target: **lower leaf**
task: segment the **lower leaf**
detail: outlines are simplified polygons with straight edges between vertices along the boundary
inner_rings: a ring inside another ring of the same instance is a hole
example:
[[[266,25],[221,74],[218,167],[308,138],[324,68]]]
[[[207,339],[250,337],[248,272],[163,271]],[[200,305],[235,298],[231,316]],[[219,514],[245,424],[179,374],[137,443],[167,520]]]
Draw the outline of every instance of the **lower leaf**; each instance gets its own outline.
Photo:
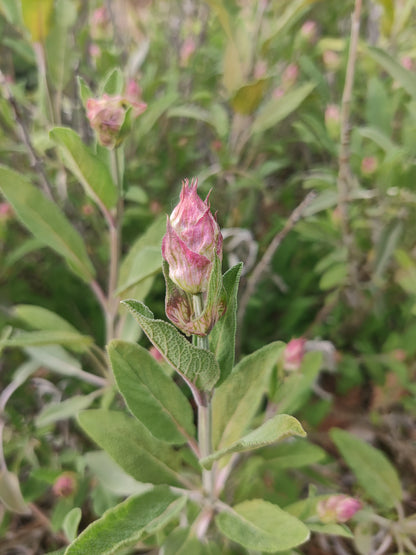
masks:
[[[272,552],[290,549],[303,543],[309,539],[310,532],[306,526],[296,518],[282,510],[278,506],[259,499],[244,501],[228,511],[224,511],[217,516],[216,522],[219,529],[226,537],[248,549],[272,553]]]
[[[65,551],[65,555],[83,555],[96,553],[102,555],[111,555],[122,549],[133,545],[143,538],[155,533],[163,527],[171,520],[177,516],[186,503],[186,498],[174,495],[167,487],[159,486],[148,492],[128,499],[105,513],[103,517],[91,524]]]

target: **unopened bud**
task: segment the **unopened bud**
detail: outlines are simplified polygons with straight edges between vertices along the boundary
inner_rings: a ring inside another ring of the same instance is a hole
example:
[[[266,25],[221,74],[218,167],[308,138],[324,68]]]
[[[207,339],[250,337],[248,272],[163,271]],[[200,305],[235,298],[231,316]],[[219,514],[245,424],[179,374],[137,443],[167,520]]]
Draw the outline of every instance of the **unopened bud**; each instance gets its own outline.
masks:
[[[335,52],[331,50],[327,50],[323,52],[323,61],[326,68],[330,71],[335,71],[339,68],[340,64],[340,56]]]
[[[285,349],[284,354],[284,369],[290,371],[294,371],[299,369],[301,365],[303,358],[305,354],[305,350],[306,338],[296,338],[291,340],[290,340]]]
[[[222,282],[220,268],[222,257],[222,236],[216,218],[211,214],[208,198],[204,201],[197,195],[197,180],[192,180],[190,185],[186,179],[182,187],[179,203],[167,220],[167,231],[162,241],[162,255],[165,261],[164,270],[166,285],[166,315],[183,333],[203,336],[207,335],[225,310],[225,306],[222,294]],[[198,295],[202,298],[203,313],[197,315],[194,310],[193,297]]]
[[[333,104],[331,104],[326,107],[325,114],[325,123],[329,136],[334,140],[338,140],[340,132],[340,110],[338,106]]]
[[[70,472],[65,472],[58,477],[55,482],[52,488],[53,492],[56,496],[63,497],[69,497],[75,492],[77,487],[76,480],[74,473]]]
[[[116,147],[122,142],[123,138],[121,131],[126,118],[127,109],[132,108],[132,116],[135,118],[145,111],[147,106],[144,102],[139,102],[136,98],[132,98],[128,91],[125,96],[118,95],[112,96],[105,94],[100,99],[89,98],[86,104],[87,114],[91,127],[96,131],[98,140],[100,144],[108,148],[112,149]]]
[[[361,164],[361,171],[363,175],[368,176],[372,175],[377,170],[378,166],[378,162],[376,157],[373,156],[363,157]]]
[[[312,43],[316,40],[317,34],[317,27],[316,22],[312,20],[307,20],[302,26],[300,31],[301,37],[305,40],[310,43]]]
[[[358,500],[352,497],[342,494],[331,496],[324,500],[319,501],[317,505],[317,512],[320,519],[323,523],[331,523],[335,522],[342,523],[346,522],[352,518],[362,507],[362,503]]]

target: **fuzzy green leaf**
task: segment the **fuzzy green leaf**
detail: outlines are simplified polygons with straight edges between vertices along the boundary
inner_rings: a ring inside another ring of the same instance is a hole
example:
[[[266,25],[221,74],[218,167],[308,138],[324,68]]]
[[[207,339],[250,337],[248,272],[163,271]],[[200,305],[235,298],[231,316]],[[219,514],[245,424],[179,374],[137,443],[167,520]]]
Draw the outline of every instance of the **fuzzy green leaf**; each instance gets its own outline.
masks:
[[[341,429],[333,429],[330,433],[331,437],[348,465],[354,473],[360,486],[364,489],[370,498],[383,507],[390,508],[402,500],[403,494],[399,477],[396,470],[383,453],[355,436]]]
[[[226,537],[248,549],[266,552],[273,552],[286,550],[297,546],[308,540],[310,534],[308,529],[303,523],[274,504],[258,499],[245,501],[237,505],[231,510],[220,513],[216,519],[217,526]]]
[[[69,348],[76,346],[75,350],[81,350],[81,346],[87,347],[92,344],[93,341],[91,337],[82,335],[76,332],[47,330],[48,331],[40,330],[42,331],[24,332],[19,332],[3,342],[3,346],[14,347],[39,346],[56,344],[66,346]]]
[[[172,325],[161,320],[155,320],[152,313],[143,303],[133,300],[122,301],[129,309],[151,342],[161,353],[170,365],[180,374],[185,376],[187,380],[193,383],[202,390],[211,390],[217,381],[219,377],[220,372],[218,364],[213,354],[206,350],[198,348],[189,343],[183,335]]]
[[[79,416],[79,422],[84,431],[120,465],[127,473],[140,482],[158,484],[183,485],[176,471],[177,455],[167,444],[153,437],[147,429],[138,421],[120,412],[99,409],[83,411]]]
[[[154,275],[160,271],[162,263],[161,251],[159,246],[149,246],[143,248],[137,255],[134,261],[129,275],[126,281],[121,284],[117,289],[115,293],[117,295],[123,294],[132,287],[149,277]]]
[[[76,132],[70,128],[56,127],[50,131],[50,137],[58,144],[65,165],[74,175],[84,188],[87,195],[100,205],[110,208],[114,207],[117,201],[118,195],[109,170],[105,164],[84,144]]]
[[[123,396],[131,413],[142,422],[153,435],[160,440],[175,444],[181,444],[186,441],[186,437],[194,435],[193,413],[190,405],[186,398],[178,387],[163,371],[161,367],[146,349],[136,344],[115,340],[109,344],[108,352],[118,388]]]
[[[210,335],[210,347],[216,358],[219,364],[221,372],[220,378],[216,385],[217,387],[224,382],[231,372],[234,365],[235,353],[235,347],[237,299],[238,288],[243,264],[239,263],[224,274],[223,279],[223,284],[226,294],[226,312],[215,325]]]
[[[81,520],[82,514],[82,510],[78,507],[74,507],[65,517],[62,527],[65,534],[69,541],[72,542],[76,537],[79,524]]]
[[[200,461],[205,468],[210,469],[214,461],[228,454],[232,453],[252,450],[260,448],[293,436],[299,436],[304,437],[306,434],[298,420],[292,416],[286,415],[275,415],[259,427],[224,449],[215,452]]]
[[[86,250],[83,240],[56,205],[46,197],[20,174],[4,166],[0,166],[0,188],[7,199],[12,205],[17,215],[22,222],[33,235],[65,258],[71,269],[85,281],[89,282],[93,279],[95,272]]]
[[[284,346],[283,342],[275,342],[265,346],[241,360],[234,369],[226,381],[215,391],[212,402],[213,414],[213,444],[215,449],[222,449],[229,446],[239,439],[249,426],[258,409],[262,397],[267,388],[268,379],[272,370],[275,365]]]
[[[92,523],[65,551],[65,555],[82,555],[91,554],[110,555],[136,544],[139,540],[157,532],[180,513],[186,502],[186,498],[177,496],[164,486],[153,489],[140,495],[132,497],[110,509],[98,520]]]

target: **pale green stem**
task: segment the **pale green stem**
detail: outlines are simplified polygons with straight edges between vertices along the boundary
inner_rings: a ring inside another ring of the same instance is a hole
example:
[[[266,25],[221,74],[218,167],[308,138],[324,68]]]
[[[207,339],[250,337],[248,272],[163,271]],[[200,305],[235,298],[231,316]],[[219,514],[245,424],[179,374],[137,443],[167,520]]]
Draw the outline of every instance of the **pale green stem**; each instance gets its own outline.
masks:
[[[200,455],[202,459],[208,456],[212,453],[212,420],[211,393],[202,391],[200,396],[201,400],[198,404],[198,436]],[[203,486],[211,501],[214,501],[215,480],[213,471],[204,469],[202,473]],[[199,316],[203,313],[203,300],[201,295],[193,295],[193,305],[195,318]],[[209,341],[207,336],[202,337],[194,336],[196,345],[198,348],[209,350]]]
[[[118,299],[114,296],[117,286],[119,268],[119,264],[121,240],[121,224],[123,209],[122,177],[120,174],[120,168],[119,153],[116,149],[111,151],[111,167],[114,181],[118,191],[118,201],[116,211],[116,215],[113,221],[109,220],[110,257],[108,291],[107,296],[106,327],[106,337],[107,343],[113,339],[115,335],[115,322],[118,309]]]

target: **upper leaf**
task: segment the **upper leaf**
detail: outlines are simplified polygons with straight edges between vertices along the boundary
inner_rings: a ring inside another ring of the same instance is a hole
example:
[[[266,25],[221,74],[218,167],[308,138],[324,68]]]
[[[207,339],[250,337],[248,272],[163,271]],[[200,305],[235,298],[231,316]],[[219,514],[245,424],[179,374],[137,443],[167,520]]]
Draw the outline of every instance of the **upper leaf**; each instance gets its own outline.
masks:
[[[99,446],[108,452],[113,459],[129,474],[138,481],[158,484],[183,485],[180,476],[176,473],[177,455],[167,444],[158,440],[138,421],[121,412],[98,409],[96,410],[86,410],[79,415],[79,422],[82,427]]]
[[[105,164],[84,144],[76,132],[70,128],[56,127],[50,131],[51,138],[59,145],[64,163],[68,169],[72,172],[85,189],[86,194],[99,204],[103,204],[107,208],[111,208],[115,206],[118,197],[116,188],[114,184],[109,170]]]
[[[306,434],[298,420],[292,416],[286,415],[276,415],[264,423],[259,427],[224,449],[215,452],[200,461],[203,466],[209,469],[214,461],[230,453],[253,450],[287,438],[295,435],[304,437]]]
[[[383,507],[390,508],[402,500],[403,494],[399,477],[395,469],[382,452],[376,449],[355,436],[341,429],[333,429],[330,433],[331,437],[348,465],[353,471],[360,485],[374,501]]]
[[[146,349],[136,344],[115,340],[110,343],[108,349],[109,355],[118,388],[123,396],[131,413],[142,422],[155,437],[168,443],[179,444],[186,442],[186,436],[194,436],[193,412],[190,405],[186,398],[178,387],[163,371],[161,367]]]
[[[142,494],[130,498],[105,512],[101,518],[90,525],[65,551],[65,555],[82,555],[91,554],[110,555],[123,548],[127,548],[134,545],[141,539],[158,531],[179,514],[186,502],[186,498],[175,495],[166,487],[160,486]]]
[[[265,346],[241,360],[234,369],[226,381],[215,391],[212,402],[213,412],[213,444],[215,448],[221,449],[229,446],[240,438],[247,428],[258,409],[261,399],[267,387],[268,379],[271,371],[275,365],[284,346],[283,342],[275,342]]]
[[[149,309],[142,303],[134,300],[127,300],[123,302],[129,309],[149,339],[153,344],[161,353],[167,361],[177,372],[196,385],[199,389],[208,391],[213,388],[219,377],[220,372],[218,364],[213,354],[207,350],[201,349],[190,344],[182,334],[172,325],[161,320],[154,320],[153,315]]]
[[[48,199],[22,176],[18,173],[4,166],[0,166],[0,187],[4,195],[12,205],[18,217],[33,235],[65,258],[72,270],[84,280],[88,282],[92,280],[95,274],[93,266],[87,254],[83,240],[56,205]]]
[[[216,385],[217,387],[224,382],[231,372],[234,365],[235,354],[236,316],[238,287],[243,264],[239,263],[227,271],[223,277],[223,284],[226,294],[226,312],[215,325],[210,335],[210,347],[220,365],[221,375]]]
[[[267,552],[272,552],[288,550],[307,541],[310,534],[308,528],[299,520],[281,509],[276,505],[258,499],[254,499],[249,501],[245,501],[235,506],[232,510],[221,512],[216,519],[217,526],[225,536],[249,549]]]

